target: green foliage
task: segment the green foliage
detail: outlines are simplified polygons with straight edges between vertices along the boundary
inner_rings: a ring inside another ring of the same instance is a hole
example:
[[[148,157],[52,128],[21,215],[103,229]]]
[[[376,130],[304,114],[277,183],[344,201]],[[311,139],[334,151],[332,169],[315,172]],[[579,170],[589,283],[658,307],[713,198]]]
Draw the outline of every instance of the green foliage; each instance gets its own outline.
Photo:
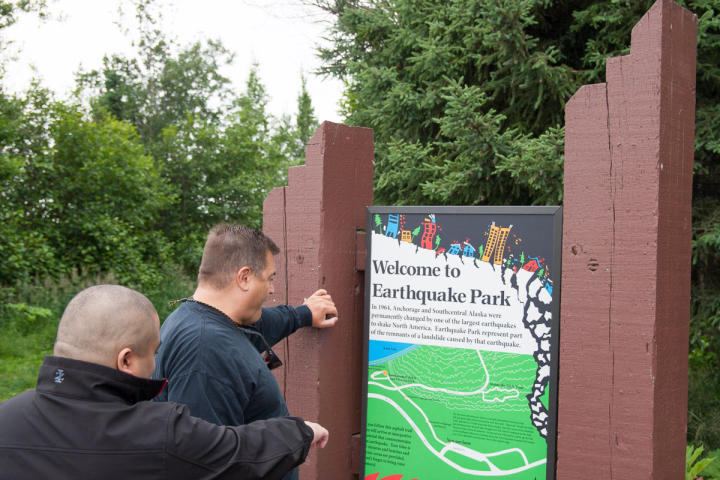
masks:
[[[288,162],[282,142],[278,141],[272,129],[270,117],[266,110],[267,96],[254,68],[250,73],[245,92],[237,97],[228,112],[224,113],[222,122],[189,113],[184,119],[164,128],[158,142],[150,146],[161,161],[162,176],[175,191],[175,200],[164,212],[159,226],[176,246],[175,255],[189,271],[194,271],[200,258],[200,249],[209,227],[220,221],[237,222],[260,228],[262,215],[262,203],[269,190],[284,183]]]
[[[686,480],[696,480],[699,474],[713,462],[717,459],[715,457],[705,458],[699,458],[703,451],[704,447],[702,446],[696,448],[691,445],[687,445],[686,450]]]
[[[46,322],[52,315],[52,311],[46,308],[29,305],[22,303],[8,303],[0,306],[0,315],[3,315],[0,319],[0,328],[6,331],[14,331],[21,335],[26,335],[40,324]]]
[[[223,105],[231,94],[229,80],[219,73],[219,69],[232,61],[232,56],[219,42],[195,43],[181,50],[175,56],[169,52],[165,41],[157,40],[154,44],[141,51],[142,59],[128,58],[117,56],[105,57],[102,71],[95,70],[77,75],[78,87],[77,94],[86,96],[93,100],[96,112],[106,111],[119,120],[125,120],[135,126],[145,145],[151,146],[158,141],[166,127],[184,121],[188,114],[216,122],[220,119]]]
[[[303,78],[296,117],[277,120],[266,111],[268,97],[255,66],[250,72],[244,93],[235,92],[220,71],[232,61],[232,54],[217,41],[199,42],[180,48],[157,28],[157,9],[152,0],[134,0],[137,24],[136,56],[106,56],[101,69],[77,74],[76,99],[60,101],[36,82],[22,95],[6,95],[0,87],[0,300],[0,401],[33,386],[42,357],[51,352],[58,321],[67,302],[84,287],[100,283],[119,283],[142,291],[154,304],[162,320],[170,313],[169,300],[191,296],[207,228],[221,220],[260,227],[263,201],[269,189],[285,182],[286,166],[304,160],[304,146],[317,124]],[[0,30],[16,20],[18,12],[43,7],[43,1],[0,1]]]
[[[54,274],[74,268],[90,268],[96,272],[114,270],[122,283],[149,286],[158,280],[157,269],[168,257],[168,244],[160,233],[152,230],[163,207],[169,202],[168,189],[163,182],[152,158],[145,155],[133,126],[106,116],[91,121],[79,107],[54,101],[49,94],[36,86],[25,98],[6,99],[1,104],[7,106],[9,121],[3,120],[3,131],[0,137],[0,178],[3,202],[0,206],[0,218],[4,219],[2,229],[8,233],[0,239],[5,254],[0,262],[0,282],[6,284],[38,274]]]
[[[46,11],[47,5],[45,0],[17,0],[13,1],[7,0],[0,0],[0,30],[14,24],[17,20],[19,12],[36,12],[42,17],[46,15]]]
[[[251,69],[244,93],[232,91],[229,80],[219,72],[232,62],[232,54],[218,41],[199,42],[180,48],[155,27],[157,11],[150,0],[135,1],[139,30],[137,58],[106,57],[102,69],[79,74],[77,96],[92,104],[95,119],[109,116],[133,125],[139,134],[144,150],[154,158],[161,178],[168,187],[170,201],[162,207],[156,227],[170,242],[172,256],[190,272],[196,271],[204,237],[211,226],[220,221],[238,222],[258,228],[261,224],[262,202],[271,188],[284,184],[287,166],[304,161],[304,146],[317,125],[303,77],[295,124],[288,116],[278,121],[266,111],[268,99],[255,67]]]
[[[688,443],[703,444],[710,448],[720,444],[720,373],[715,365],[691,363],[688,394]]]
[[[87,287],[99,284],[118,283],[118,278],[113,274],[95,274],[73,270],[67,275],[19,281],[12,285],[5,286],[0,293],[0,402],[5,400],[27,389],[34,387],[37,379],[37,373],[45,355],[51,355],[59,320],[66,305],[75,294]],[[155,306],[161,319],[165,319],[173,309],[168,304],[169,300],[187,297],[192,294],[194,287],[194,279],[184,274],[180,266],[166,266],[161,273],[161,279],[155,287],[146,287],[143,292]]]
[[[340,77],[348,84],[345,102],[349,123],[374,127],[376,143],[376,198],[383,203],[472,204],[496,204],[557,202],[561,197],[563,131],[561,127],[564,103],[581,83],[575,67],[564,62],[564,54],[555,42],[536,34],[545,18],[541,16],[551,1],[511,1],[485,2],[462,0],[449,2],[396,0],[391,2],[315,2],[336,16],[332,47],[321,51],[326,63],[323,72]],[[569,26],[552,23],[552,31],[565,29]],[[571,15],[571,9],[565,5],[563,15]]]
[[[34,386],[37,378],[37,372],[44,356],[50,354],[55,337],[58,317],[51,309],[33,304],[21,302],[15,303],[0,303],[0,402]]]
[[[303,163],[305,158],[305,147],[318,126],[318,121],[314,114],[314,110],[312,106],[311,99],[307,90],[307,83],[304,74],[301,78],[301,90],[297,98],[297,113],[294,124],[286,118],[284,124],[281,128],[280,135],[284,132],[286,136],[283,140],[287,145],[287,156],[290,158],[293,165],[297,165]]]
[[[714,458],[716,461],[710,463],[706,466],[702,472],[702,476],[703,480],[720,480],[720,462],[716,459],[720,458],[720,449],[715,449],[706,454],[707,458]]]

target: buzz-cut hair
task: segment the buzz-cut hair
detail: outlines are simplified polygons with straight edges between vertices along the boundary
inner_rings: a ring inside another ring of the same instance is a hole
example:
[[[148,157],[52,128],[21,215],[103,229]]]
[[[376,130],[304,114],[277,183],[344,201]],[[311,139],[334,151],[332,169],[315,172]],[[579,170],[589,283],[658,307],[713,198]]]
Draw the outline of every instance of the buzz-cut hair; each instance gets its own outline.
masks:
[[[207,285],[217,289],[223,289],[232,281],[237,271],[247,265],[256,276],[265,269],[267,254],[276,255],[280,250],[274,242],[262,232],[243,225],[222,223],[216,225],[210,230],[204,247],[201,263],[198,274],[198,284]]]
[[[144,354],[154,347],[152,340],[157,337],[157,313],[151,302],[141,293],[120,285],[96,285],[85,289],[74,296],[65,309],[60,320],[53,351],[55,355],[97,363],[108,366],[112,365],[118,351],[129,346],[133,351]]]

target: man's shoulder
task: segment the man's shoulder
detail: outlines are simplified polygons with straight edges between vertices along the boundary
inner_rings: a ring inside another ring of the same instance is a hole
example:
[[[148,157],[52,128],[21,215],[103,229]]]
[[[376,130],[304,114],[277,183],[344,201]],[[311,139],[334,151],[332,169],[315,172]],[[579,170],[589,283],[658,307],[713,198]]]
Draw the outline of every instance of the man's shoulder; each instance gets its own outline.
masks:
[[[194,309],[187,301],[172,312],[165,320],[159,329],[164,342],[168,337],[181,336],[185,338],[191,338],[209,334],[213,335],[215,331],[213,327],[212,322],[208,322],[208,317],[201,312]]]
[[[0,403],[0,426],[0,445],[10,443],[14,443],[18,440],[28,436],[28,430],[29,422],[37,419],[47,413],[40,410],[35,402],[36,394],[36,389],[31,389],[23,392],[15,396]]]
[[[0,419],[7,415],[12,415],[12,413],[21,409],[32,403],[36,390],[34,389],[29,389],[2,402],[0,402]]]
[[[167,318],[160,330],[161,344],[156,360],[160,367],[159,376],[185,375],[199,371],[207,374],[216,370],[220,364],[233,369],[245,363],[244,357],[255,352],[254,348],[241,330],[228,326],[217,320],[183,304]]]
[[[161,329],[170,327],[185,323],[193,320],[200,317],[196,313],[192,311],[187,302],[182,302],[176,309],[170,313],[163,323]]]

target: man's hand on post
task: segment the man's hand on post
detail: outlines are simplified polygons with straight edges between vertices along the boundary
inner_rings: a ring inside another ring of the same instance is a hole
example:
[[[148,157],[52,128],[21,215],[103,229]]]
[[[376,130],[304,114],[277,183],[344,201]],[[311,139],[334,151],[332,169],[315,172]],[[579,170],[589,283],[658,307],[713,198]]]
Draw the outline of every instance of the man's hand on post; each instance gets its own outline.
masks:
[[[314,436],[312,441],[311,446],[317,446],[320,448],[324,448],[328,441],[329,437],[329,433],[327,429],[318,424],[313,422],[305,421],[306,425],[307,425],[313,430]]]
[[[327,291],[323,289],[319,289],[309,297],[305,299],[304,303],[310,310],[312,314],[312,326],[316,328],[325,328],[334,326],[338,319],[338,313],[335,305]]]

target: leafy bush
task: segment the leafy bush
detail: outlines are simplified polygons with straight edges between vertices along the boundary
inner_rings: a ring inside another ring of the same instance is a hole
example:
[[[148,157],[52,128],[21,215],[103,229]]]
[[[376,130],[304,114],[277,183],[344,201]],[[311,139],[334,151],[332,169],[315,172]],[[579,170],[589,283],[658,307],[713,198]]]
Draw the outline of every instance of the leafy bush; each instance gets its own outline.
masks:
[[[686,480],[694,480],[698,479],[698,475],[706,469],[711,464],[717,459],[714,457],[701,457],[704,447],[702,446],[696,448],[689,444],[686,448]]]
[[[0,291],[0,402],[36,385],[38,371],[44,356],[52,353],[58,323],[66,305],[75,294],[87,287],[98,284],[119,283],[115,274],[96,274],[74,270],[69,274],[59,278],[47,277],[21,281]],[[160,279],[155,287],[140,289],[151,301],[156,308],[162,322],[173,309],[167,301],[186,297],[192,294],[195,280],[185,274],[180,266],[171,265],[162,270]]]
[[[13,333],[24,336],[37,329],[38,327],[47,322],[52,318],[53,314],[51,310],[47,308],[30,305],[23,303],[8,303],[0,306],[0,329],[4,330],[6,334]]]
[[[708,448],[716,449],[720,444],[720,373],[713,365],[695,365],[690,369],[688,399],[688,442],[704,445]]]
[[[707,465],[702,472],[702,476],[703,480],[720,480],[720,459],[720,448],[715,450],[711,451],[707,454],[707,458],[714,458],[715,460]]]

